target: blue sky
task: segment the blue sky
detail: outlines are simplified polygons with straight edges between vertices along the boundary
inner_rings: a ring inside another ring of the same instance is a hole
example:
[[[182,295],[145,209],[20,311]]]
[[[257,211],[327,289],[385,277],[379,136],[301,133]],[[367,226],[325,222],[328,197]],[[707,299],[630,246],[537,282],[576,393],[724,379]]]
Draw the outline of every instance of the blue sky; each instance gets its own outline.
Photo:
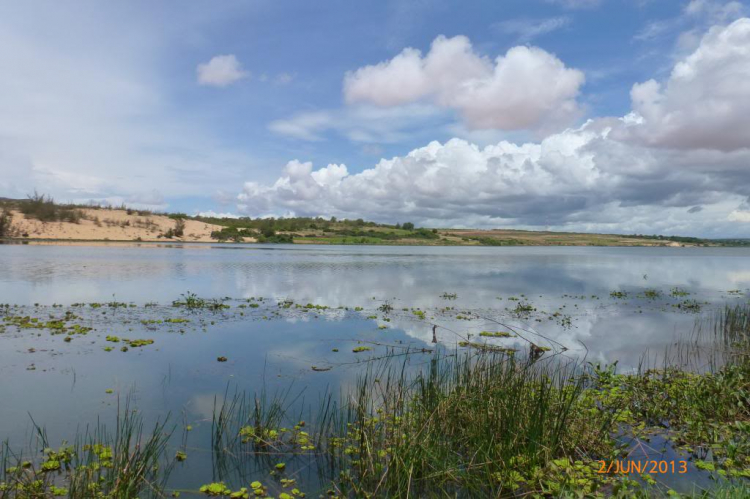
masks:
[[[750,71],[746,49],[748,5],[739,1],[573,0],[307,2],[303,1],[65,2],[33,0],[0,4],[0,196],[21,197],[36,189],[64,200],[110,202],[192,213],[207,212],[251,215],[322,215],[439,225],[744,236],[750,221],[749,193],[737,184],[747,181],[750,140],[741,129],[749,96],[742,83]],[[696,101],[715,104],[714,108],[691,108]],[[692,72],[688,82],[679,71],[687,66]]]

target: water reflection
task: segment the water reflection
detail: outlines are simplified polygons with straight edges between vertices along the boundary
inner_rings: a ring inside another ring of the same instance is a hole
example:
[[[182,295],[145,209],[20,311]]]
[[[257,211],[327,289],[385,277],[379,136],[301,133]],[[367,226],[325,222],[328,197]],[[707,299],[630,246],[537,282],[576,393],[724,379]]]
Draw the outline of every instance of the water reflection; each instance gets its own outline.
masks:
[[[0,245],[0,302],[27,305],[9,313],[58,317],[68,308],[36,307],[32,304],[121,301],[138,303],[159,302],[166,307],[122,309],[74,308],[93,332],[67,343],[45,331],[9,330],[0,336],[0,413],[0,438],[10,437],[12,444],[23,445],[32,429],[29,414],[52,435],[68,437],[90,422],[113,420],[120,397],[130,396],[149,423],[171,414],[174,421],[193,426],[192,441],[209,442],[215,404],[234,391],[289,390],[301,407],[328,390],[346,391],[363,365],[357,361],[382,354],[387,348],[454,349],[459,341],[476,341],[481,332],[518,328],[526,338],[571,359],[607,363],[617,360],[623,370],[637,365],[647,351],[653,360],[693,331],[698,314],[676,307],[686,300],[696,300],[704,314],[728,301],[745,300],[750,282],[750,249],[693,248],[456,248],[145,245],[84,246]],[[167,305],[189,290],[203,297],[266,298],[260,307],[240,309],[237,299],[226,312],[192,314]],[[190,487],[209,480],[204,471],[211,468],[211,452],[205,445],[196,447],[177,478]],[[140,350],[104,352],[106,334],[153,339],[154,344]],[[190,324],[165,327],[144,326],[141,320],[169,316],[190,318]],[[289,299],[300,305],[311,303],[332,308],[321,311],[292,308],[279,310],[276,302]],[[527,346],[520,338],[481,340],[509,347]],[[373,352],[358,354],[352,351],[358,345],[372,346]],[[676,286],[688,292],[688,297],[670,293]],[[427,352],[412,361],[417,365],[431,356]],[[312,366],[333,367],[330,371],[314,372]],[[646,289],[660,292],[652,299],[644,295]],[[435,324],[440,345],[431,342]],[[623,298],[610,297],[611,291],[623,291]],[[384,303],[393,308],[387,315],[380,308]],[[518,314],[520,303],[532,310]]]

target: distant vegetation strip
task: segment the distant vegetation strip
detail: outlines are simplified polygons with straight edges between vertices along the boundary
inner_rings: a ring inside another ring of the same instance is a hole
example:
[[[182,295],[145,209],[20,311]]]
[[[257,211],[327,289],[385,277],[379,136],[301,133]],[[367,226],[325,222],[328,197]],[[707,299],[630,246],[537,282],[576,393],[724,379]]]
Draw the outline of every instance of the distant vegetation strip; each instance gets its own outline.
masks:
[[[29,238],[28,234],[16,233],[13,227],[13,212],[21,213],[27,219],[44,222],[78,224],[87,219],[86,209],[121,210],[134,217],[164,216],[174,220],[174,226],[160,233],[157,237],[166,239],[183,238],[186,220],[193,220],[222,227],[211,232],[211,239],[220,242],[243,242],[299,244],[440,245],[517,246],[655,246],[676,245],[699,246],[750,246],[750,239],[705,239],[694,237],[635,234],[631,235],[577,233],[500,229],[494,230],[417,228],[412,222],[386,224],[368,221],[317,217],[261,218],[225,218],[192,216],[182,213],[160,213],[121,206],[82,205],[57,203],[49,196],[36,193],[22,200],[0,198],[0,238]],[[98,225],[98,216],[92,220]]]

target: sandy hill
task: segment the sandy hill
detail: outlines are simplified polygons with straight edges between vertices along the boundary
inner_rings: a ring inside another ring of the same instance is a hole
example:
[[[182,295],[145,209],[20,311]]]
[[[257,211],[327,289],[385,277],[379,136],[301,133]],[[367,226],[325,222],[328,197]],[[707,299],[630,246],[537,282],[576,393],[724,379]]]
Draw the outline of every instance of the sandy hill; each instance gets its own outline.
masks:
[[[45,222],[27,218],[19,211],[13,210],[11,228],[14,236],[19,238],[69,240],[150,241],[166,241],[164,240],[207,242],[216,241],[210,238],[211,231],[221,230],[222,226],[191,220],[185,220],[183,237],[164,238],[169,230],[176,227],[176,220],[165,215],[147,214],[141,215],[136,212],[116,209],[92,209],[82,208],[78,210],[81,216],[77,222],[63,221]]]

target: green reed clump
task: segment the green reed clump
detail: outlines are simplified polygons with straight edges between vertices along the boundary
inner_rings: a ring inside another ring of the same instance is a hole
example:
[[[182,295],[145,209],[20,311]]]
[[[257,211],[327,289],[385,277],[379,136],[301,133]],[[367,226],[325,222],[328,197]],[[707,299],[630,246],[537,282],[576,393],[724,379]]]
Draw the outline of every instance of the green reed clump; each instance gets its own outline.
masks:
[[[166,422],[157,423],[150,434],[145,432],[142,418],[126,404],[124,410],[119,412],[114,432],[109,431],[102,425],[77,437],[74,443],[70,445],[64,442],[57,450],[50,448],[45,430],[37,427],[37,444],[41,451],[35,449],[28,455],[36,457],[28,459],[22,454],[14,453],[7,442],[0,447],[0,499],[47,498],[54,496],[64,496],[73,499],[151,497],[165,497],[163,490],[174,463],[174,458],[168,456],[167,445],[172,433]]]
[[[721,341],[730,354],[730,361],[735,361],[745,359],[750,355],[750,304],[741,304],[733,306],[728,305],[715,316],[714,321],[714,332],[716,339]]]
[[[318,438],[321,448],[331,458],[335,488],[342,494],[397,496],[443,493],[450,495],[463,491],[492,496],[511,494],[518,490],[541,490],[552,487],[559,492],[569,476],[582,481],[577,487],[583,490],[593,490],[598,487],[594,468],[581,460],[593,455],[610,455],[615,444],[610,434],[616,413],[596,410],[593,398],[583,396],[586,391],[585,378],[575,375],[580,366],[520,362],[513,356],[484,352],[472,355],[436,356],[425,370],[409,375],[405,368],[372,369],[363,375],[341,411],[331,417],[333,423]]]

